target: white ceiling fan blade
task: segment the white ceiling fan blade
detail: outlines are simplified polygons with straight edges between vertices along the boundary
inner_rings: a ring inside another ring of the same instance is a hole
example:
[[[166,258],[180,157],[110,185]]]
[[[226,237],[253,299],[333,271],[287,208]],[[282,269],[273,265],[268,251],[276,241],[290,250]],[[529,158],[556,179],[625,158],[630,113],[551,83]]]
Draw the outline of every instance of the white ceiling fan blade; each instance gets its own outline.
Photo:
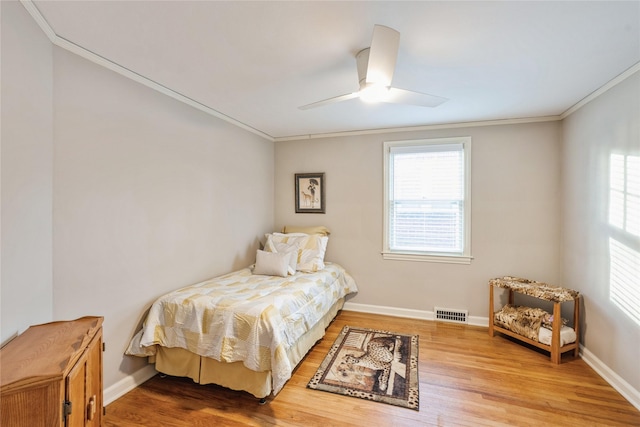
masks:
[[[353,92],[355,93],[346,94],[316,102],[302,106],[297,107],[302,110],[305,110],[322,106],[334,103],[340,102],[359,97],[359,92]]]
[[[369,53],[369,57],[366,78],[366,83],[387,86],[391,85],[396,63],[399,46],[400,33],[392,28],[380,25],[375,25]]]
[[[401,89],[395,88],[390,88],[388,98],[384,100],[384,102],[404,104],[414,105],[426,107],[436,107],[449,100],[445,98],[433,95]]]
[[[297,108],[304,110],[310,109],[359,97],[366,102],[384,102],[413,105],[427,107],[436,107],[447,101],[447,98],[391,87],[392,80],[395,68],[399,46],[400,33],[392,28],[375,24],[372,39],[371,46],[360,51],[356,56],[356,62],[360,87],[360,91],[349,94],[342,95],[305,105]]]

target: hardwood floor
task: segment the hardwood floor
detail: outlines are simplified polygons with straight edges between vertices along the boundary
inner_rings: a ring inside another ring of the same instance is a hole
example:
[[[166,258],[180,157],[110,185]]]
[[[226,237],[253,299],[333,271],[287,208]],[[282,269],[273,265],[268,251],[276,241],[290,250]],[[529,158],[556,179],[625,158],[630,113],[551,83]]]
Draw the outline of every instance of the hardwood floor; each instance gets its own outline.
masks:
[[[578,357],[574,359],[571,352],[564,355],[560,365],[551,364],[548,354],[501,336],[490,338],[485,328],[342,311],[328,328],[325,336],[306,356],[282,391],[261,406],[253,396],[212,385],[197,385],[189,379],[156,376],[106,407],[105,426],[318,426],[635,426],[640,426],[640,412],[635,408]],[[399,333],[419,335],[420,411],[309,389],[305,387],[344,325],[395,331]]]

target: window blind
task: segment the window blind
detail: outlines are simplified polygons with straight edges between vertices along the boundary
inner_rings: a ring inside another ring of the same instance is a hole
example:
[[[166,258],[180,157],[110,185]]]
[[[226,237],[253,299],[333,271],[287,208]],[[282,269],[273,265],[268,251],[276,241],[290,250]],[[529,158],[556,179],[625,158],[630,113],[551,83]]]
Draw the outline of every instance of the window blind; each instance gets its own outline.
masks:
[[[464,253],[465,164],[463,144],[456,143],[389,147],[388,220],[389,224],[388,237],[389,250],[394,251],[441,253],[455,255]]]

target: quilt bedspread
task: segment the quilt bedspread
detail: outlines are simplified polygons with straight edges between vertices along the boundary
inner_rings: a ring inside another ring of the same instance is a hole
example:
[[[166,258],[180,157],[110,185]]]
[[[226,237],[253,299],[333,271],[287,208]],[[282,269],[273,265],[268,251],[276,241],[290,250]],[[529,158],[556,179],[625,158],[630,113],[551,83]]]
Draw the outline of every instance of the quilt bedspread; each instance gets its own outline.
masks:
[[[174,291],[159,298],[152,306],[141,330],[133,339],[127,351],[128,355],[145,356],[154,355],[156,346],[184,348],[194,353],[223,362],[242,362],[247,368],[256,371],[272,371],[274,395],[278,392],[290,377],[294,367],[287,358],[286,352],[299,338],[316,324],[336,301],[353,292],[357,292],[355,281],[340,265],[326,262],[326,268],[316,273],[297,273],[286,278],[273,276],[253,275],[251,269],[247,268]]]

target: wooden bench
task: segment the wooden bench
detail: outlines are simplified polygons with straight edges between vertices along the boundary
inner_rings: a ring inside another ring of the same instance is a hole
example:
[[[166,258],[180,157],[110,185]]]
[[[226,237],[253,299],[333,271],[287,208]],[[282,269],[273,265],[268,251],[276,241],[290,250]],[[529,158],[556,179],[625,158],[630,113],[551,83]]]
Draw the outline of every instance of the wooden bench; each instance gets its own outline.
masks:
[[[554,286],[539,282],[508,276],[489,280],[489,334],[492,338],[496,331],[550,352],[550,358],[553,363],[559,364],[563,353],[574,350],[574,357],[579,355],[579,293],[575,290]],[[553,302],[553,317],[551,346],[520,335],[510,330],[495,324],[494,299],[494,287],[507,289],[509,293],[508,298],[508,303],[514,305],[514,294],[518,293],[548,301]],[[560,346],[560,333],[562,326],[561,303],[574,301],[573,327],[576,335],[576,341]]]

